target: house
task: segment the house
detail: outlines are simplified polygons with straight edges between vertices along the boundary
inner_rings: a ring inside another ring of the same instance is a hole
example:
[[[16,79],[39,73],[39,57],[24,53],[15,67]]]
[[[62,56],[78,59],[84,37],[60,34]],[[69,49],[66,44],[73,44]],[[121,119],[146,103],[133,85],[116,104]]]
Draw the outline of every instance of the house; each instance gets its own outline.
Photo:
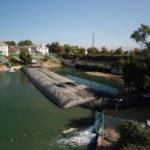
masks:
[[[23,49],[27,49],[28,50],[30,54],[36,54],[36,53],[44,55],[49,53],[48,47],[45,46],[45,44],[41,44],[43,45],[39,45],[25,46],[11,46],[12,49],[14,49],[16,54],[20,54],[20,50]]]
[[[8,56],[8,45],[6,43],[2,42],[0,42],[0,56]]]
[[[38,52],[43,54],[44,55],[49,53],[49,51],[48,47],[46,47],[44,43],[41,45],[37,46],[37,50]]]

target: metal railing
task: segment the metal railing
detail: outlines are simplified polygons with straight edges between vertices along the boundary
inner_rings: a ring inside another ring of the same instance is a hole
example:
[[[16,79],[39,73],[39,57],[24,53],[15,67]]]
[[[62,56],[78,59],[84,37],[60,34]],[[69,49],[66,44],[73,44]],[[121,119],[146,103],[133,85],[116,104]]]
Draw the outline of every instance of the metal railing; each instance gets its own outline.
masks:
[[[120,125],[125,122],[129,122],[131,120],[127,120],[114,117],[106,115],[102,114],[104,113],[96,112],[95,115],[95,128],[96,132],[100,134],[102,136],[112,141],[117,141],[120,136],[119,132],[118,130]],[[132,121],[132,122],[137,124],[143,127],[147,126],[145,125],[147,124],[136,122],[137,121]]]

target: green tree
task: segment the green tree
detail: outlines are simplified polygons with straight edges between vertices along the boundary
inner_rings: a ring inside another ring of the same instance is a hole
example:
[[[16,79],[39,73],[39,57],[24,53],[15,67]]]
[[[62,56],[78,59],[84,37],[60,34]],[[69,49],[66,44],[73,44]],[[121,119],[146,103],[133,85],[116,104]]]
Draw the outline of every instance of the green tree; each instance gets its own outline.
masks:
[[[125,52],[124,50],[124,55],[129,55],[129,51],[127,49]]]
[[[10,46],[16,46],[16,42],[12,41],[5,41],[3,42]]]
[[[123,75],[124,81],[128,89],[132,89],[132,90],[137,92],[140,93],[145,93],[150,92],[150,55],[146,56],[142,55],[140,56],[133,56],[124,64],[123,69]]]
[[[141,53],[141,52],[139,48],[134,48],[133,54],[134,53],[136,55],[142,54]]]
[[[81,48],[80,50],[80,54],[85,54],[86,51],[85,48]]]
[[[58,54],[63,55],[64,53],[64,47],[63,46],[59,46],[58,48],[58,52],[57,50]]]
[[[33,44],[31,40],[24,40],[23,42],[23,40],[19,42],[18,45],[19,46],[32,46]]]
[[[99,50],[95,47],[91,47],[87,49],[87,53],[90,55],[94,55],[99,53]]]
[[[71,46],[72,52],[74,54],[80,54],[80,52],[81,48],[77,46]]]
[[[117,48],[114,52],[116,55],[123,55],[124,53],[124,51],[123,51],[122,47]]]
[[[148,37],[150,34],[150,26],[142,24],[141,25],[138,29],[139,30],[134,31],[131,36],[130,38],[134,39],[137,43],[141,43],[141,45],[144,44],[144,45],[150,52],[150,42],[148,41]]]
[[[104,45],[101,49],[100,53],[105,54],[107,54],[109,50],[108,50]]]
[[[20,50],[20,54],[19,57],[24,65],[31,64],[32,62],[32,57],[28,51],[28,50],[23,48]]]
[[[51,44],[47,44],[47,46],[49,49],[49,53],[58,53],[59,45],[59,43],[57,42],[52,42]]]
[[[68,44],[66,44],[62,47],[64,47],[64,50],[65,54],[72,54],[72,47]]]

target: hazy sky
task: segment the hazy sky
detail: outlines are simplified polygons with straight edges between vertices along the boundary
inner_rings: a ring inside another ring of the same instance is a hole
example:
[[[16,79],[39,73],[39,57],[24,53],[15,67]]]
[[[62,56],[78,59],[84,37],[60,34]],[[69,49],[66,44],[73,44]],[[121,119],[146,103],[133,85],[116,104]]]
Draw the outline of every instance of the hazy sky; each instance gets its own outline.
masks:
[[[9,40],[13,40],[17,42],[21,40],[29,39],[36,43],[58,41],[62,44],[67,43],[73,45],[77,45],[85,47],[88,47],[92,45],[92,33],[95,33],[95,46],[99,48],[103,46],[110,48],[121,46],[124,47],[137,47],[137,45],[130,37],[134,30],[136,30],[142,23],[145,24],[150,25],[150,0],[0,0],[0,19],[1,17],[0,26],[0,41]]]

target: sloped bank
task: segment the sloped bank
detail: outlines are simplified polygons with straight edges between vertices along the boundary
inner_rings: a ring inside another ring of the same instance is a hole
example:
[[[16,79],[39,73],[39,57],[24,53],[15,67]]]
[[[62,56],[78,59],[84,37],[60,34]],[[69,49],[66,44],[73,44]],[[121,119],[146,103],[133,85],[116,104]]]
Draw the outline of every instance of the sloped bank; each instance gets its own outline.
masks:
[[[92,108],[94,108],[97,103],[97,102],[100,97],[100,104],[104,100],[108,102],[108,100],[111,100],[112,102],[113,96],[97,91],[82,84],[76,83],[76,82],[69,79],[63,77],[57,74],[40,67],[29,67],[25,66],[21,68],[23,69],[22,70],[36,87],[45,95],[56,104],[61,107],[63,108],[67,108],[76,106],[81,105],[85,107]]]

